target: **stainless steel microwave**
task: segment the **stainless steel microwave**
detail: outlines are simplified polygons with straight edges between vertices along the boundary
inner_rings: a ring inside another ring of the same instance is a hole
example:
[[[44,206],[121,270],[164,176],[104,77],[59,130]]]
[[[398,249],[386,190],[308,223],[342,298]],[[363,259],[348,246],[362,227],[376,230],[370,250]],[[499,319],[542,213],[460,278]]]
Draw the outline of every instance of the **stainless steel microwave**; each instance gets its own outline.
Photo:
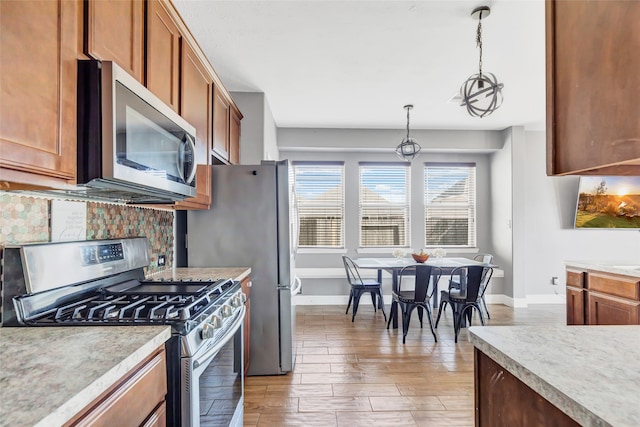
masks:
[[[88,197],[114,199],[137,203],[159,203],[177,201],[196,195],[195,182],[196,167],[195,150],[195,128],[187,122],[134,78],[114,63],[109,61],[79,61],[78,76],[78,183]]]

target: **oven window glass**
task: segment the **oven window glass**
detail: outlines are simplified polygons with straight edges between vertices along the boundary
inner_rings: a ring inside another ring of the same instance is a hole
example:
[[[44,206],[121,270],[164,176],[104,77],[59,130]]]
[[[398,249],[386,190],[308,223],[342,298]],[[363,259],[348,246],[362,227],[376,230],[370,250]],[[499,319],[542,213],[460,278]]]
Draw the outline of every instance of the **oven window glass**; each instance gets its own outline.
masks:
[[[243,357],[241,340],[242,336],[241,329],[236,333],[215,357],[200,377],[199,382],[200,399],[199,403],[200,409],[200,426],[227,426],[236,424],[238,420],[232,419],[237,407],[242,404],[243,377],[242,372]]]
[[[119,82],[116,81],[116,149],[117,162],[121,164],[163,179],[179,182],[184,182],[184,178],[193,167],[195,159],[191,145],[185,142],[187,137],[182,129],[154,108],[142,100]]]

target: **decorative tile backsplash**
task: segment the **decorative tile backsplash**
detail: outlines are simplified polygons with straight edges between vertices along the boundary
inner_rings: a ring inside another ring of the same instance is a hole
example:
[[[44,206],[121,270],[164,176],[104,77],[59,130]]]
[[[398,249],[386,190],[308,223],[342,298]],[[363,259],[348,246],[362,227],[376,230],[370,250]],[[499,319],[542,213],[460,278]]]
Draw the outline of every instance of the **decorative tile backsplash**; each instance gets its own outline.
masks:
[[[117,204],[90,202],[85,202],[87,206],[87,240],[143,236],[149,238],[151,263],[148,272],[153,272],[171,267],[173,256],[173,211]],[[23,195],[6,192],[0,192],[0,245],[36,242],[46,242],[51,240],[50,218],[50,199]],[[161,268],[157,267],[158,255],[166,255],[167,266]]]

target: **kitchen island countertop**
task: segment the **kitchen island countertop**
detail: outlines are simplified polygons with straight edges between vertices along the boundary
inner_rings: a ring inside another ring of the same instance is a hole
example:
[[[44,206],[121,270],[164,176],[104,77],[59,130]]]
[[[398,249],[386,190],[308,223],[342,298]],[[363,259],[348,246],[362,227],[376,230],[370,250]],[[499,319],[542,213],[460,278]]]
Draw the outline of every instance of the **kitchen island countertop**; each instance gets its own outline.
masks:
[[[471,340],[474,346],[566,414],[583,426],[640,426],[640,406],[637,399],[640,394],[640,326],[494,326],[494,327],[469,327]]]
[[[192,279],[196,280],[200,279],[205,280],[212,278],[229,278],[237,281],[241,281],[251,273],[251,268],[247,267],[221,267],[217,268],[213,267],[208,268],[200,267],[181,267],[164,270],[150,275],[147,278],[154,279],[171,280]]]
[[[565,261],[565,266],[571,268],[576,268],[584,270],[592,270],[615,274],[617,274],[640,278],[640,261],[635,263],[630,262],[624,263],[626,262],[598,261]]]
[[[0,327],[0,426],[61,426],[82,410],[170,338],[171,330],[169,326],[127,326],[46,327]]]

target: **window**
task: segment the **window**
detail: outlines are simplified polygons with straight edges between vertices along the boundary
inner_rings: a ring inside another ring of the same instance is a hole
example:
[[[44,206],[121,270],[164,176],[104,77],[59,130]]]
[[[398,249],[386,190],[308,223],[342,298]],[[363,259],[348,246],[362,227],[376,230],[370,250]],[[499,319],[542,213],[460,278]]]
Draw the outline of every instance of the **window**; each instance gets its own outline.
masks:
[[[426,232],[425,241],[425,246],[470,247],[476,247],[476,227],[475,214],[476,210],[475,181],[476,164],[466,164],[426,163],[424,171],[424,195]]]
[[[293,162],[293,175],[299,225],[299,247],[331,248],[344,248],[344,162]]]
[[[409,183],[409,176],[410,168],[408,163],[364,163],[360,164],[359,206],[360,228],[360,247],[409,247],[410,225],[409,216],[410,212]]]

